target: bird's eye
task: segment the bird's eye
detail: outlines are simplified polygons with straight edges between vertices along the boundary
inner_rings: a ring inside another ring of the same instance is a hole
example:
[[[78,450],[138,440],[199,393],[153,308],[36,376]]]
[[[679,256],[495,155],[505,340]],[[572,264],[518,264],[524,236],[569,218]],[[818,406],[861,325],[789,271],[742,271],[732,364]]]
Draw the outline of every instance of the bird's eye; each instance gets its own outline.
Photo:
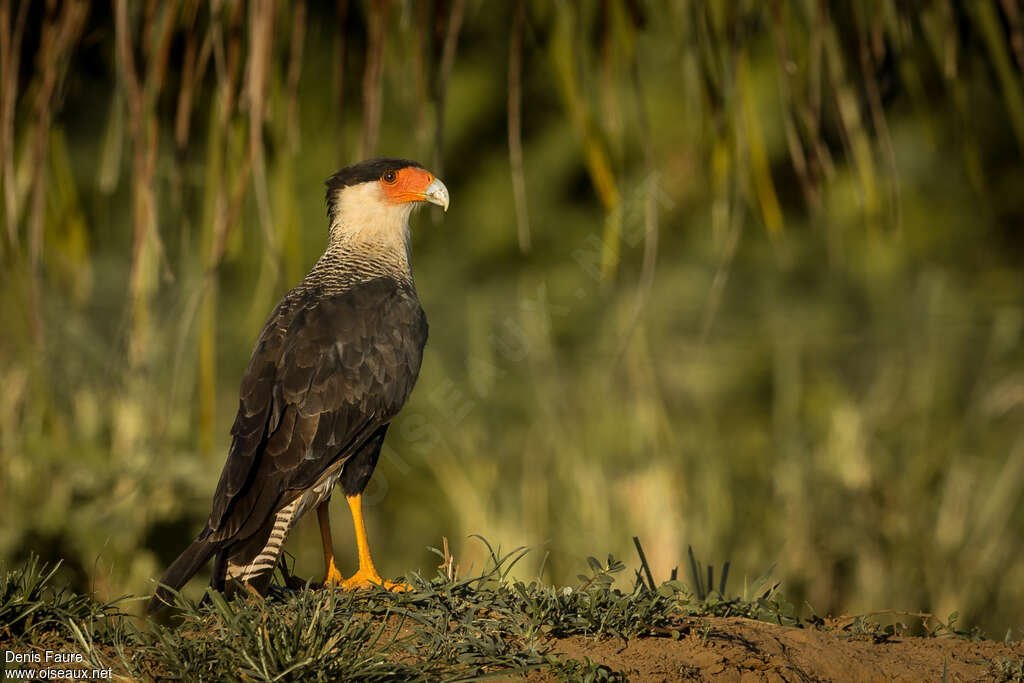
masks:
[[[385,183],[390,184],[395,183],[397,179],[397,175],[395,171],[387,171],[382,175],[382,179]]]

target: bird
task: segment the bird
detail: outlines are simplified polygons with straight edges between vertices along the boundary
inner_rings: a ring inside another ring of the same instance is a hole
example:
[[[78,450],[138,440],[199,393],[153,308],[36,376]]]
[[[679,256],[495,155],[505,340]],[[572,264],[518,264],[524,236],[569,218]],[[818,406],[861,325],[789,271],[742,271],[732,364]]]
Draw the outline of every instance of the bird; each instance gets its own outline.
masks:
[[[163,574],[146,611],[152,613],[173,602],[172,597],[213,557],[212,588],[230,593],[245,585],[260,594],[265,593],[289,532],[303,515],[315,508],[321,536],[326,584],[355,589],[377,585],[393,591],[410,587],[382,579],[374,566],[367,541],[361,496],[376,466],[388,428],[409,397],[418,376],[428,332],[427,320],[416,293],[410,257],[410,216],[414,208],[432,203],[447,212],[450,194],[443,182],[413,160],[375,157],[344,168],[326,180],[328,246],[306,276],[276,305],[261,331],[241,382],[238,412],[231,430],[231,442],[205,527]],[[337,568],[327,507],[336,484],[342,488],[353,519],[359,567],[347,580]]]

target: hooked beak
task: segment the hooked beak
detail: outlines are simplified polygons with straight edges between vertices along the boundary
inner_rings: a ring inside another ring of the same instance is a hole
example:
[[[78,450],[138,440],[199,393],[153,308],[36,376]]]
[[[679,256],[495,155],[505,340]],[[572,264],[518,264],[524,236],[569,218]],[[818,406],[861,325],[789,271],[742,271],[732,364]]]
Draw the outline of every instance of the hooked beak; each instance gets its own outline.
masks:
[[[449,206],[449,193],[447,187],[440,180],[435,178],[428,186],[424,192],[424,199],[428,202],[442,207],[446,213]]]

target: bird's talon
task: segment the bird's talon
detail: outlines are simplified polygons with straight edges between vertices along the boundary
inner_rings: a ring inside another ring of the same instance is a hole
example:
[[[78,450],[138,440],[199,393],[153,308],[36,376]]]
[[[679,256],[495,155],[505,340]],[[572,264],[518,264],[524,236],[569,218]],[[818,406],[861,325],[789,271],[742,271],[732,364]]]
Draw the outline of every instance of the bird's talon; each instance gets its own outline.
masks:
[[[324,578],[324,586],[339,586],[345,583],[345,579],[341,574],[334,562],[334,554],[333,550],[328,557],[327,568],[327,572]],[[321,514],[321,511],[317,510],[317,514]],[[328,549],[326,545],[324,549]],[[330,539],[330,537],[326,537],[325,538]]]
[[[382,586],[387,590],[393,592],[410,592],[414,591],[413,586],[405,583],[398,582],[384,581]]]
[[[345,590],[350,590],[369,589],[377,587],[382,587],[386,590],[396,592],[404,592],[414,590],[408,584],[392,582],[384,579],[375,571],[371,572],[369,571],[359,570],[351,577],[341,582],[340,587]]]

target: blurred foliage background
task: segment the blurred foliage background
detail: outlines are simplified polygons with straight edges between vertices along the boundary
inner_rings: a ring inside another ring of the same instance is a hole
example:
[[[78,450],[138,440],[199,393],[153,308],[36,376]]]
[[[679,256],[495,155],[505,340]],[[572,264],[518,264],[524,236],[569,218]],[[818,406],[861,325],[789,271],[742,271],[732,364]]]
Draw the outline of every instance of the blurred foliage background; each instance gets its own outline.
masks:
[[[483,565],[485,549],[468,535],[538,549],[517,570],[555,582],[572,581],[587,555],[609,552],[635,563],[631,536],[640,536],[657,579],[684,563],[688,543],[704,562],[732,561],[733,588],[774,565],[788,597],[821,613],[895,609],[952,611],[995,636],[1024,629],[1024,162],[1024,10],[1018,0],[822,2],[366,0],[166,0],[0,0],[0,158],[3,332],[0,341],[0,560],[17,564],[31,552],[59,560],[70,585],[108,597],[142,593],[202,526],[225,454],[240,380],[257,333],[276,300],[305,273],[326,243],[322,180],[343,165],[376,154],[417,158],[446,181],[453,197],[449,214],[414,217],[414,265],[432,330],[419,385],[394,428],[368,494],[371,543],[383,574],[435,570],[431,547],[447,535],[463,571]],[[300,576],[322,572],[314,521],[305,520],[289,540]],[[355,568],[347,510],[335,503],[336,545]]]

